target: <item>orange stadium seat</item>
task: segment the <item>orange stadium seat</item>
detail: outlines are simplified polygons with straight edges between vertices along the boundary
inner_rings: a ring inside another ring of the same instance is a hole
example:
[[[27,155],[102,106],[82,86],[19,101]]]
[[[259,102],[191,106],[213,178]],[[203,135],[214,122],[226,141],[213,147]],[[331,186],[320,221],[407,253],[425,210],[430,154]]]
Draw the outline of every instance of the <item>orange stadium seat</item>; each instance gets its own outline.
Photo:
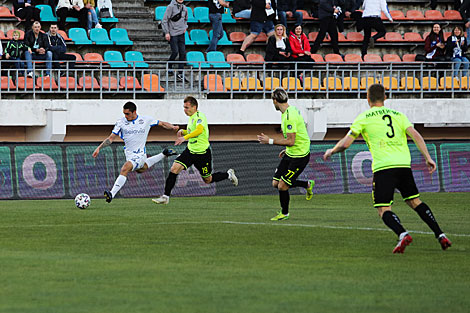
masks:
[[[9,77],[5,76],[1,76],[1,88],[2,90],[15,89],[16,87],[13,82],[13,80]]]
[[[364,62],[373,63],[380,63],[382,62],[382,58],[377,54],[366,54],[364,57]]]
[[[424,40],[429,36],[430,32],[424,32],[422,38],[423,36],[423,40]]]
[[[404,40],[408,42],[423,42],[424,40],[419,33],[412,32],[408,32],[404,34]]]
[[[84,76],[79,78],[78,88],[80,89],[91,90],[99,90],[100,88],[100,86],[96,78],[91,76]]]
[[[386,62],[402,62],[401,58],[399,58],[401,57],[395,54],[385,54],[383,57],[383,61]]]
[[[421,88],[420,83],[418,78],[414,77],[402,77],[401,80],[400,89],[402,90],[406,89],[407,90],[420,90]]]
[[[347,40],[345,36],[343,34],[338,32],[338,41],[341,42],[346,42]]]
[[[227,57],[226,61],[230,63],[238,64],[242,63],[246,63],[246,61],[243,55],[237,54],[228,54]]]
[[[230,41],[235,42],[243,42],[246,37],[246,34],[242,32],[231,32],[229,36],[230,40]]]
[[[343,85],[345,90],[358,90],[359,88],[359,82],[358,78],[354,77],[344,77],[343,81]]]
[[[403,40],[403,38],[401,34],[397,32],[387,32],[385,36],[385,41],[390,42],[402,42]]]
[[[342,57],[340,56],[342,55],[334,54],[326,54],[324,60],[325,58],[325,62],[332,63],[342,63],[344,62]]]
[[[363,33],[355,32],[349,32],[347,35],[347,40],[353,42],[361,42],[365,39],[364,38],[362,34]]]
[[[110,76],[102,76],[101,79],[101,86],[104,91],[109,90],[115,90],[122,89],[119,85],[117,78]],[[147,75],[149,74],[144,74]]]
[[[462,18],[460,12],[455,10],[446,10],[444,13],[444,19],[447,20],[462,20]]]
[[[137,90],[141,90],[143,88],[137,79],[137,78],[130,76],[126,76],[128,77],[121,77],[119,83],[120,81],[120,87],[121,87],[127,90],[133,90],[133,89]]]
[[[280,82],[279,78],[271,77],[266,77],[264,81],[264,86],[266,90],[275,90],[276,88],[280,87]]]
[[[318,34],[318,32],[310,32],[308,36],[308,40],[312,42],[314,42],[315,41]],[[331,40],[331,38],[327,35],[325,36],[323,41],[326,42],[332,41]]]
[[[84,62],[90,64],[99,64],[100,62],[104,62],[102,54],[89,52],[84,55]]]
[[[444,18],[441,12],[437,10],[427,10],[425,13],[425,19],[428,20],[443,20]]]
[[[20,75],[17,80],[17,85],[19,90],[33,90],[35,86],[35,82],[33,78],[31,77],[27,77],[25,82],[25,77],[21,77]]]
[[[323,63],[325,62],[322,55],[318,54],[311,54],[311,58],[317,63]]]
[[[303,88],[301,84],[300,79],[293,77],[284,77],[282,80],[282,88],[283,88],[288,91],[303,90]]]
[[[402,11],[398,10],[392,10],[391,12],[390,10],[390,15],[391,15],[394,21],[406,20],[405,14]]]
[[[402,56],[403,62],[415,62],[416,54],[406,54]]]
[[[305,10],[297,10],[297,11],[302,13],[303,17],[303,20],[314,20],[314,18],[310,16],[308,12]]]
[[[160,86],[159,80],[159,76],[155,74],[144,74],[142,77],[142,85],[145,90],[151,92],[164,92],[165,90],[164,88]]]
[[[363,61],[360,55],[356,54],[346,54],[344,57],[344,62],[355,63],[359,63],[363,62]]]
[[[66,32],[62,30],[60,30],[56,31],[62,36],[65,41],[71,41],[71,40],[68,36]]]
[[[398,90],[398,82],[397,78],[393,77],[386,76],[382,78],[382,84],[385,88],[387,90]]]
[[[444,39],[447,40],[449,36],[450,37],[451,36],[451,32],[444,32]]]
[[[307,77],[305,78],[304,79],[304,90],[312,90],[316,91],[320,90],[320,82],[318,78],[314,77]]]
[[[14,14],[12,14],[8,8],[3,6],[0,6],[0,17],[5,18],[10,18],[8,17],[15,18],[16,18]]]
[[[409,20],[415,20],[413,21],[421,20],[425,20],[425,17],[421,11],[415,10],[408,10],[406,14],[406,19]]]
[[[77,86],[76,81],[74,77],[60,77],[59,82],[59,86],[62,90],[63,89],[75,90]]]
[[[204,89],[215,92],[222,92],[226,91],[225,87],[223,85],[223,81],[221,75],[210,74],[204,76]]]
[[[263,56],[259,54],[248,54],[246,57],[247,62],[250,63],[264,63],[265,61]]]
[[[52,77],[38,77],[36,81],[36,85],[38,89],[49,90],[57,90],[58,88],[58,86],[54,78]]]
[[[262,32],[262,34],[261,32],[255,40],[257,42],[267,42],[268,38],[266,34]]]
[[[83,60],[82,56],[78,53],[72,52],[67,52],[67,54],[74,55],[76,58],[76,63],[82,63],[83,61]]]

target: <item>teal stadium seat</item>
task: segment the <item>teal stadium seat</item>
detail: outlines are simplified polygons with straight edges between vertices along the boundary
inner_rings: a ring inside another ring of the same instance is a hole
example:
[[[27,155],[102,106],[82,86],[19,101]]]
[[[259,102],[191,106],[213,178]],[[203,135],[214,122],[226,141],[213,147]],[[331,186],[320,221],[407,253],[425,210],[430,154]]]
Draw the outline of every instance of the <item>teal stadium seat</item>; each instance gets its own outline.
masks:
[[[192,9],[189,7],[187,7],[188,13],[188,21],[186,22],[191,23],[198,23],[198,20],[194,17]]]
[[[69,37],[75,44],[80,45],[91,45],[92,43],[92,41],[88,39],[88,36],[86,30],[82,28],[70,28],[69,31],[68,35]]]
[[[94,28],[90,30],[90,40],[94,42],[97,45],[113,45],[114,43],[113,41],[109,39],[106,29],[102,28]]]
[[[211,51],[207,53],[207,62],[214,68],[230,68],[230,64],[226,63],[226,61],[223,53],[219,51]]]
[[[96,9],[97,18],[98,17],[101,23],[118,23],[119,21],[119,19],[118,18],[114,16],[115,17],[105,18],[101,18],[100,15],[98,7]]]
[[[58,20],[56,16],[54,16],[51,6],[47,5],[36,5],[36,9],[37,8],[41,10],[40,14],[40,18],[41,22],[57,22]]]
[[[209,16],[209,11],[208,7],[198,7],[194,8],[194,17],[201,23],[210,23]]]
[[[155,20],[160,21],[162,21],[165,12],[167,7],[165,6],[159,6],[155,8]]]
[[[128,64],[123,61],[122,54],[118,51],[106,51],[104,54],[104,60],[113,68],[127,68],[128,66]]]
[[[132,45],[135,43],[129,39],[127,30],[122,28],[112,28],[110,31],[110,39],[117,45]]]
[[[223,37],[219,40],[217,45],[233,45],[232,41],[229,40],[225,31],[223,31]],[[209,33],[209,37],[211,41],[213,36],[213,31],[212,29]]]
[[[143,68],[149,68],[149,64],[145,62],[144,63],[144,59],[142,53],[138,51],[129,51],[125,52],[125,59],[127,63],[128,63],[130,67]]]
[[[210,68],[210,65],[205,61],[203,52],[198,51],[191,51],[187,53],[187,59],[188,65],[189,65],[196,68]],[[199,62],[204,62],[202,63],[197,63]]]
[[[186,30],[185,35],[185,44],[186,46],[195,45],[195,43],[190,39],[189,34]]]
[[[226,8],[224,14],[222,14],[222,23],[236,23],[236,21],[232,16],[231,12],[229,8]]]
[[[201,29],[194,29],[190,31],[190,36],[192,41],[197,45],[209,45],[210,42],[206,31]]]

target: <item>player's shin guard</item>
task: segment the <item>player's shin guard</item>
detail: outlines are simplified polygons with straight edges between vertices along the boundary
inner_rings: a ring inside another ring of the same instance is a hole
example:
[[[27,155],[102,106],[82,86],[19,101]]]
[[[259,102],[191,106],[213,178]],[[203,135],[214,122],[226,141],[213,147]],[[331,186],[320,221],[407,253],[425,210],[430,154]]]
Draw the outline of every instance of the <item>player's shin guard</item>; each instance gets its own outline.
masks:
[[[299,187],[307,189],[308,187],[308,181],[296,180],[292,183],[292,186],[290,187]]]
[[[385,211],[382,216],[382,218],[383,222],[399,236],[402,233],[406,232],[406,231],[401,224],[400,220],[396,214],[391,211]]]
[[[175,185],[177,177],[178,174],[173,174],[175,173],[170,172],[166,180],[165,186],[165,190],[164,194],[167,196],[171,196],[171,192]]]
[[[111,189],[112,197],[114,198],[119,191],[124,185],[126,183],[127,177],[122,175],[119,175],[114,184],[113,188]]]
[[[165,157],[163,153],[160,153],[160,154],[147,158],[146,162],[145,162],[148,166],[148,168],[152,167],[154,165],[159,162]]]
[[[427,224],[434,233],[436,238],[438,238],[440,234],[442,234],[443,233],[438,224],[430,208],[423,202],[415,208],[415,210],[423,221]]]
[[[228,179],[229,176],[228,173],[224,172],[217,172],[212,174],[212,183],[221,181],[227,179]]]
[[[282,191],[283,190],[279,190],[279,194],[280,202],[282,210],[282,214],[286,215],[289,213],[289,209],[290,195],[288,190]]]

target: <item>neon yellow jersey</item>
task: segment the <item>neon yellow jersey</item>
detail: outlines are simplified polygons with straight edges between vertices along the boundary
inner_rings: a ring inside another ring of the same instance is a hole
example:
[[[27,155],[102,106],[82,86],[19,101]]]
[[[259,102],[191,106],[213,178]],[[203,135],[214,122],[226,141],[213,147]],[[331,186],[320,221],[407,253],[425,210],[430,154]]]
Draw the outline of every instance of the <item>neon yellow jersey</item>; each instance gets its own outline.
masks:
[[[390,168],[409,168],[411,163],[411,157],[407,142],[406,129],[412,125],[406,116],[402,113],[382,106],[383,107],[373,107],[359,115],[353,123],[350,129],[350,135],[356,138],[361,134],[366,142],[373,158],[372,167],[373,172]]]
[[[205,115],[199,111],[196,111],[193,115],[189,117],[188,125],[187,126],[187,130],[188,134],[196,129],[197,125],[201,124],[203,127],[203,132],[196,137],[188,139],[188,144],[187,146],[191,153],[200,154],[205,152],[209,147],[209,132],[207,120]]]
[[[285,139],[288,133],[295,133],[295,141],[294,145],[290,147],[288,145],[286,148],[286,153],[289,157],[298,158],[306,156],[310,153],[310,139],[308,135],[306,127],[305,122],[300,112],[297,108],[293,106],[289,106],[286,111],[282,115],[282,121],[281,128]]]

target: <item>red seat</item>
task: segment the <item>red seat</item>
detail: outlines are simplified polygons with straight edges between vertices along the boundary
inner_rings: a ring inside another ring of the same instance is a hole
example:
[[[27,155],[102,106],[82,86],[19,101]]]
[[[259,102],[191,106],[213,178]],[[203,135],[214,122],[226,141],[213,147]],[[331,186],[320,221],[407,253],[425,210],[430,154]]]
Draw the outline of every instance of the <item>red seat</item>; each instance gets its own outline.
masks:
[[[444,19],[447,20],[462,20],[462,18],[459,11],[453,10],[446,10],[444,13]]]
[[[325,62],[332,63],[342,63],[344,62],[342,57],[340,56],[342,55],[334,54],[326,54],[324,60],[325,58]]]
[[[406,20],[406,18],[403,12],[399,10],[393,10],[391,11],[390,12],[391,17],[392,15],[393,20],[398,21],[402,20]]]
[[[16,16],[10,12],[10,10],[6,7],[1,6],[0,9],[0,17],[7,17],[5,18],[11,17],[16,18]]]
[[[303,20],[314,20],[314,18],[310,16],[308,12],[305,10],[297,10],[297,11],[302,13],[303,17]]]
[[[142,85],[145,90],[151,92],[164,92],[165,90],[164,88],[160,86],[159,81],[159,76],[155,74],[144,74],[142,77]],[[116,86],[117,84],[117,79],[116,81]],[[109,78],[113,78],[115,77],[111,77]]]
[[[415,60],[416,54],[407,54],[403,55],[402,60],[403,58],[403,62],[415,62]]]
[[[243,42],[246,37],[246,34],[242,32],[231,32],[229,36],[230,40],[230,41],[235,42]]]
[[[255,40],[257,42],[267,42],[268,38],[266,34],[262,32],[262,33],[259,34]]]
[[[3,31],[0,30],[0,40],[7,40],[8,39],[5,35]]]
[[[33,78],[31,77],[27,77],[25,82],[25,77],[18,77],[17,82],[18,90],[22,90],[26,89],[28,90],[32,90],[34,89],[34,85],[35,83]]]
[[[238,64],[242,63],[246,63],[246,61],[243,55],[237,54],[228,54],[226,60],[228,62]]]
[[[422,38],[423,36],[423,38],[425,41],[428,36],[429,36],[430,32],[424,32]]]
[[[67,54],[74,55],[76,58],[76,63],[78,63],[83,62],[83,58],[82,57],[79,53],[71,52],[67,52]]]
[[[444,18],[441,12],[437,10],[427,10],[425,13],[425,19],[428,20],[443,20]]]
[[[114,90],[123,89],[119,85],[117,78],[110,76],[103,76],[101,79],[101,86],[103,90]],[[144,74],[147,75],[149,74]]]
[[[361,33],[357,32],[349,32],[347,35],[347,39],[348,41],[357,42],[362,42],[364,39],[363,35]]]
[[[13,82],[11,78],[6,76],[1,76],[1,88],[2,90],[6,90],[11,89],[9,90],[16,89],[16,87]]]
[[[61,89],[65,89],[74,90],[76,89],[76,81],[74,77],[60,77],[59,82],[59,86]]]
[[[386,62],[401,62],[401,58],[398,55],[394,54],[385,54],[383,57],[383,61]]]
[[[100,86],[96,78],[95,78],[91,76],[86,76],[79,78],[79,82],[78,87],[79,89],[92,90],[99,90],[100,88]]]
[[[404,40],[408,42],[423,42],[424,40],[419,33],[409,32],[408,32],[404,34]]]
[[[402,42],[403,40],[403,38],[401,34],[397,32],[387,32],[385,36],[385,41],[390,42]]]
[[[6,35],[7,39],[12,40],[13,38],[13,33],[14,31],[18,31],[20,32],[20,36],[19,40],[24,40],[24,38],[25,32],[21,30],[17,29],[12,29],[6,32],[8,33],[4,34]]]
[[[66,32],[62,30],[60,30],[56,31],[62,36],[65,41],[71,41],[71,40],[68,36]]]
[[[308,36],[309,41],[315,42],[313,41],[315,41],[318,34],[318,32],[310,32]],[[330,37],[329,36],[325,36],[324,40],[322,41],[326,42],[331,41]]]
[[[38,77],[36,81],[36,85],[38,89],[49,90],[57,90],[58,88],[58,86],[54,78],[52,77]]]
[[[265,61],[263,56],[259,54],[248,54],[246,57],[247,62],[250,63],[264,63]]]
[[[364,57],[364,62],[373,63],[380,63],[382,62],[382,58],[377,54],[366,54]]]
[[[452,33],[450,32],[445,32],[443,33],[444,35],[444,40],[446,40],[450,37]],[[464,34],[465,35],[466,35],[465,31]]]
[[[84,62],[90,64],[98,64],[102,62],[104,62],[103,57],[101,54],[97,53],[86,53],[84,56]]]
[[[220,92],[225,92],[226,90],[224,86],[223,85],[223,81],[221,75],[210,74],[204,76],[204,89],[211,91]]]
[[[120,87],[124,88],[128,90],[131,90],[135,88],[137,90],[142,89],[142,87],[137,79],[131,76],[126,76],[128,77],[121,77],[120,82]]]
[[[311,58],[317,63],[323,63],[326,61],[323,58],[323,56],[319,54],[311,54]]]
[[[345,36],[343,34],[338,32],[338,41],[341,42],[346,42],[347,40]]]
[[[425,18],[422,12],[417,10],[408,10],[406,15],[406,19],[409,20],[425,20]]]
[[[344,58],[344,62],[357,63],[359,63],[363,62],[363,61],[360,55],[354,54],[346,54]]]

